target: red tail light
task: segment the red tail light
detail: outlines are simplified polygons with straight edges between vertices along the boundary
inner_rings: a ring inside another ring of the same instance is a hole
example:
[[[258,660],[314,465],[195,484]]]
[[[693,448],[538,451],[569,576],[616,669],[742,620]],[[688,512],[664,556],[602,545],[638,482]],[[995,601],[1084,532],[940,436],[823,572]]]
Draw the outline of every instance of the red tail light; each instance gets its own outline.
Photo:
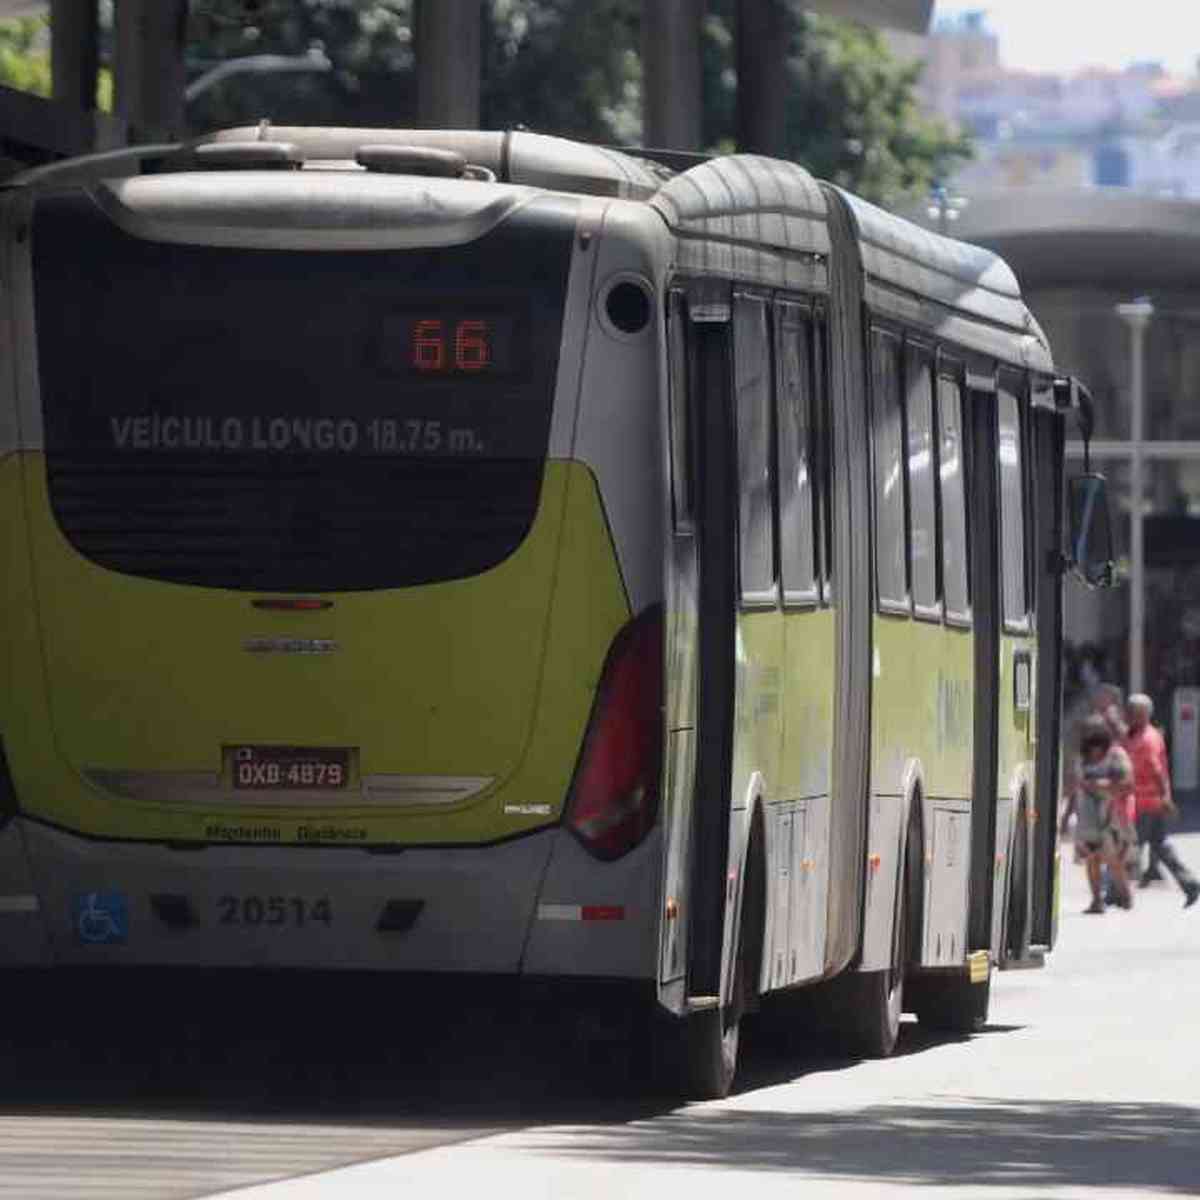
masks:
[[[663,732],[663,623],[660,605],[643,612],[619,632],[609,650],[575,778],[568,810],[568,827],[592,855],[603,860],[614,860],[633,849],[653,827],[658,808]]]

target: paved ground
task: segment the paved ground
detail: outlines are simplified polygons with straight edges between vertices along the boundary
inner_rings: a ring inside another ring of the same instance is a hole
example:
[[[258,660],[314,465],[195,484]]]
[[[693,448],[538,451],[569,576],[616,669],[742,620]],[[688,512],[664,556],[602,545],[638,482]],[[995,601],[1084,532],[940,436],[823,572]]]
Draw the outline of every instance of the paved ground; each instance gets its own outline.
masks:
[[[606,1072],[546,1046],[536,1068],[494,1048],[508,1025],[504,998],[454,1019],[437,1003],[403,1027],[408,997],[351,979],[329,993],[297,995],[289,985],[212,997],[199,977],[190,994],[166,993],[156,980],[112,995],[83,978],[68,996],[27,1011],[0,1098],[0,1197],[24,1200],[225,1195],[238,1200],[368,1200],[414,1196],[522,1196],[522,1200],[727,1195],[795,1196],[797,1184],[848,1200],[910,1194],[920,1184],[957,1198],[1200,1196],[1200,905],[1185,913],[1173,884],[1142,892],[1134,912],[1083,917],[1086,898],[1078,868],[1067,873],[1060,946],[1049,970],[997,976],[988,1030],[968,1039],[934,1040],[907,1024],[900,1056],[889,1061],[852,1063],[750,1044],[742,1089],[730,1101],[668,1109],[621,1100]],[[229,1038],[218,1042],[193,1030],[196,1009],[227,1012]],[[293,1015],[284,1047],[264,1035],[283,1010]],[[1200,867],[1200,834],[1177,838],[1183,856]]]

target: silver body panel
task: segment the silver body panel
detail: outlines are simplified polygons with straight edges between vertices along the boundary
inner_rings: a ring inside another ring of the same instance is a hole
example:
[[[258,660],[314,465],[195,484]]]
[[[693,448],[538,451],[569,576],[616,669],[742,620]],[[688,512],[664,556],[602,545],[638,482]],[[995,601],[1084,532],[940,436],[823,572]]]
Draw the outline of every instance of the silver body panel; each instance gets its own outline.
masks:
[[[356,849],[222,846],[183,850],[152,844],[94,841],[32,823],[19,822],[40,900],[40,913],[0,917],[13,940],[4,954],[58,965],[117,964],[571,975],[581,974],[630,978],[650,973],[655,930],[653,898],[657,839],[650,839],[612,871],[582,853],[568,833],[555,829],[489,847],[417,848],[379,855]],[[89,941],[78,929],[79,900],[92,894],[124,896],[128,915],[127,936],[120,942]],[[619,904],[625,908],[622,920],[549,922],[538,917],[540,903],[577,906]],[[285,921],[223,921],[231,907],[221,899],[284,900]],[[390,932],[377,929],[388,901],[420,902],[422,906],[410,930]],[[156,911],[154,897],[184,898],[194,920],[188,928],[172,928]],[[297,897],[308,905],[328,900],[331,922],[307,920],[300,926],[290,921],[291,907]],[[40,922],[41,957],[30,957],[31,934]],[[24,944],[14,940],[18,925],[28,931]],[[14,892],[23,876],[12,874]],[[8,853],[0,835],[0,856]]]

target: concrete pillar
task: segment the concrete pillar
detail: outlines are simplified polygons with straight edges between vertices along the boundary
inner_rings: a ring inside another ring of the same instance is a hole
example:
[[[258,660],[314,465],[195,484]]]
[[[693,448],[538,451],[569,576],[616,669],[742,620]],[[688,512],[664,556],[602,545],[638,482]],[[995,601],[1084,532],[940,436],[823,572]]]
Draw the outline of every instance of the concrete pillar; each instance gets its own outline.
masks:
[[[416,69],[417,125],[428,128],[478,128],[480,114],[481,38],[481,0],[414,0],[413,17]]]
[[[185,74],[183,56],[188,1],[184,0],[115,0],[115,42],[114,107],[118,116],[127,123],[129,143],[146,143],[179,138],[185,134],[184,95]]]
[[[98,0],[51,0],[50,13],[52,99],[82,112],[95,111],[98,69]]]
[[[1130,563],[1129,576],[1130,622],[1128,649],[1130,692],[1144,692],[1145,567],[1144,544],[1144,484],[1145,334],[1155,308],[1148,300],[1142,298],[1131,303],[1118,305],[1116,312],[1130,329],[1130,397],[1131,409],[1130,432],[1131,454],[1130,487]]]
[[[700,150],[702,139],[701,27],[705,0],[642,0],[643,126],[643,144],[652,148],[682,150]]]
[[[782,157],[786,156],[785,105],[788,90],[786,66],[790,25],[789,14],[784,0],[738,0],[736,38],[737,84],[737,145],[739,150]]]

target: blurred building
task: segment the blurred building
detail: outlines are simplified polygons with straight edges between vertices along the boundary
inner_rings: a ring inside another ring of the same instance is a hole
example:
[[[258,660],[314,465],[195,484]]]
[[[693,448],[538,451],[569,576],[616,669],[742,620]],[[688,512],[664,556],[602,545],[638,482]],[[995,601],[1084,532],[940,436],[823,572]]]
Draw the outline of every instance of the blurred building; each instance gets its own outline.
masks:
[[[1003,64],[998,43],[981,10],[938,22],[927,38],[895,33],[888,37],[895,52],[924,66],[918,94],[926,111],[973,135],[978,154],[952,181],[957,188],[1115,186],[1164,195],[1200,198],[1200,78],[1183,79],[1170,76],[1156,63],[1138,63],[1121,70],[1094,68],[1067,75],[1009,69]]]

